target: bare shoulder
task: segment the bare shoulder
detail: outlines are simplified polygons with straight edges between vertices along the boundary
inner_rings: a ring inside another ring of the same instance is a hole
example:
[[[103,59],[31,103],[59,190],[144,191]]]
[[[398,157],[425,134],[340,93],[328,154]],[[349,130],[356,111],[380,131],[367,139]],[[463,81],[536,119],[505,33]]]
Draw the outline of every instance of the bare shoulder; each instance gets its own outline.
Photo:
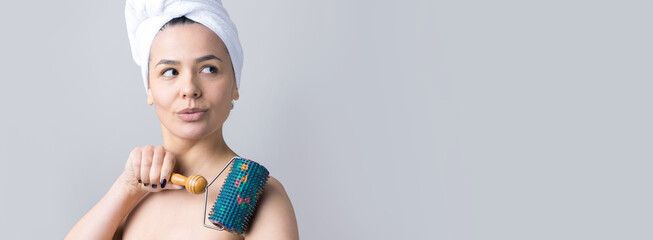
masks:
[[[252,222],[248,230],[245,234],[245,239],[299,239],[297,223],[293,207],[290,199],[285,189],[279,180],[270,176],[265,186]]]

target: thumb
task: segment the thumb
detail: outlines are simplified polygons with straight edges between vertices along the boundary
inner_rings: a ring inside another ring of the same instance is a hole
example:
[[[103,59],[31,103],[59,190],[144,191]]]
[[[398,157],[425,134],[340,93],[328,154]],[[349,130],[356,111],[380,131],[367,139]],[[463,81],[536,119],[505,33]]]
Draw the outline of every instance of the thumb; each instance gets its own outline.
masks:
[[[185,186],[181,185],[173,184],[172,182],[168,182],[170,183],[167,183],[163,189],[170,190],[178,190],[185,189]]]

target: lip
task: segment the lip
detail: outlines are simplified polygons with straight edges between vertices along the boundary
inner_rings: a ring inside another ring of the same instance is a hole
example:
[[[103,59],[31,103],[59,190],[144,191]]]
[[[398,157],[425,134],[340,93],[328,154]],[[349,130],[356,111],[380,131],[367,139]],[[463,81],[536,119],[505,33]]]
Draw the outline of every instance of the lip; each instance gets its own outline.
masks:
[[[205,114],[208,110],[209,109],[193,108],[188,108],[180,110],[176,113],[178,117],[185,121],[196,121],[201,119]]]

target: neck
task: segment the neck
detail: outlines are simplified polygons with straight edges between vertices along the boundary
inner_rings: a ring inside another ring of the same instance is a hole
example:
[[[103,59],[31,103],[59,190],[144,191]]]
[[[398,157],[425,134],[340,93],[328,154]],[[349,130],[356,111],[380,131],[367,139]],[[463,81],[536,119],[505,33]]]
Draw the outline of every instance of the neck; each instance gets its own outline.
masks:
[[[189,176],[193,174],[198,174],[208,178],[213,176],[223,168],[231,158],[237,155],[225,143],[222,132],[222,127],[209,135],[199,139],[190,139],[182,138],[171,133],[162,125],[162,131],[164,148],[174,154],[176,161],[175,172],[179,173],[185,176]]]

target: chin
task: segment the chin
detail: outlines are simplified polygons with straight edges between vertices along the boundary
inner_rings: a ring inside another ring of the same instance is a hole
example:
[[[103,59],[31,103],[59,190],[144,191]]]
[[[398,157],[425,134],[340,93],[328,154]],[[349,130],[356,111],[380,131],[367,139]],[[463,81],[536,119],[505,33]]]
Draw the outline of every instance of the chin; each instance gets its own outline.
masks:
[[[209,135],[216,130],[214,126],[208,126],[204,124],[192,123],[187,123],[180,126],[175,126],[174,130],[170,132],[177,136],[186,139],[200,139]]]

